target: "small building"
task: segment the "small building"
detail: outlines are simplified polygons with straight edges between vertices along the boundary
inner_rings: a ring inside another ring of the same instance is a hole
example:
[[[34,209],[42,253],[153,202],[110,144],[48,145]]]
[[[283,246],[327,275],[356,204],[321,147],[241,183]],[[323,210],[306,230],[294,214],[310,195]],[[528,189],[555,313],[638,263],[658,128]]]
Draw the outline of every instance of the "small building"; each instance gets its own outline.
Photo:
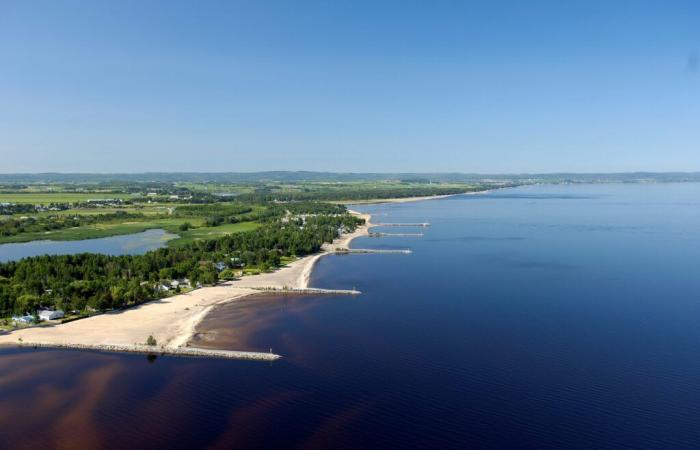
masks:
[[[216,270],[220,272],[227,268],[227,265],[223,262],[218,262],[214,264],[214,266],[216,269]]]
[[[40,321],[56,320],[61,318],[65,316],[64,311],[60,310],[43,310],[38,312],[38,316]]]

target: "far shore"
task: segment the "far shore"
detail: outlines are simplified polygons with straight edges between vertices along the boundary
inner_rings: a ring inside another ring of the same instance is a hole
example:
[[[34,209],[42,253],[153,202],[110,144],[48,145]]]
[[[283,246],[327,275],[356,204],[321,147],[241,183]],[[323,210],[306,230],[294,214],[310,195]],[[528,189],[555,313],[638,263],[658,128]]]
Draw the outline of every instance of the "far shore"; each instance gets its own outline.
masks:
[[[374,204],[397,203],[404,203],[445,198],[463,195],[475,195],[486,194],[492,191],[492,189],[480,191],[469,191],[461,193],[428,196],[408,197],[389,198],[362,200],[353,200],[334,202],[336,203],[346,205],[363,205]]]
[[[123,351],[127,347],[144,353],[157,352],[172,354],[182,353],[176,349],[190,348],[188,344],[194,335],[196,327],[215,306],[232,301],[266,290],[302,289],[308,288],[314,265],[320,258],[341,248],[347,248],[353,239],[368,235],[368,230],[371,226],[371,216],[354,211],[350,212],[366,221],[352,233],[345,234],[330,244],[325,244],[320,253],[303,257],[273,272],[247,276],[240,279],[150,302],[120,311],[111,312],[64,324],[21,329],[0,335],[0,346],[26,346],[91,349],[105,351]],[[156,339],[156,346],[148,347],[143,345],[150,335]],[[240,353],[245,358],[245,352]]]

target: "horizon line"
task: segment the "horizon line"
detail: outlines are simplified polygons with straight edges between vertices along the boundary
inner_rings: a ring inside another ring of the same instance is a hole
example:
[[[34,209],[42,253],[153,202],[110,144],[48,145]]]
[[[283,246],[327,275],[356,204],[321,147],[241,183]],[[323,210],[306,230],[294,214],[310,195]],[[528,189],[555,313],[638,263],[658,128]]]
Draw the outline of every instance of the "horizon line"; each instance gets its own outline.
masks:
[[[218,175],[227,174],[244,174],[248,175],[278,173],[298,174],[303,173],[313,174],[364,175],[454,175],[499,176],[530,175],[534,176],[549,175],[615,175],[626,174],[630,175],[639,174],[677,174],[700,175],[700,170],[688,171],[654,171],[646,170],[594,172],[585,171],[521,172],[472,172],[450,171],[426,171],[422,172],[416,171],[383,172],[347,171],[305,170],[257,170],[253,171],[162,171],[128,172],[121,171],[111,172],[90,171],[78,172],[45,171],[39,172],[0,172],[0,176],[9,175],[136,175],[167,174],[196,174],[205,175],[214,174]]]

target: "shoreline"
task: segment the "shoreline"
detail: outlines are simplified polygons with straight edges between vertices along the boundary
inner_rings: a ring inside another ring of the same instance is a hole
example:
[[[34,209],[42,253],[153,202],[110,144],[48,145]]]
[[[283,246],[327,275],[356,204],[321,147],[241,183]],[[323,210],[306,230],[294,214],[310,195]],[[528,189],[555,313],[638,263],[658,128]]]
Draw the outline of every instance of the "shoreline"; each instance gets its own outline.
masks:
[[[486,194],[494,190],[493,188],[491,189],[487,189],[480,191],[470,191],[452,194],[433,195],[429,196],[409,197],[386,198],[382,199],[359,200],[353,201],[347,201],[333,202],[336,203],[346,205],[370,205],[375,204],[398,203],[405,203],[419,201],[439,199],[463,195],[477,195]]]
[[[313,268],[320,258],[341,248],[346,248],[355,238],[368,235],[368,230],[372,226],[371,215],[348,210],[352,214],[365,219],[365,223],[351,233],[341,236],[329,244],[324,244],[320,252],[302,257],[273,272],[249,276],[236,280],[149,302],[124,310],[111,312],[64,324],[15,330],[0,336],[0,347],[47,347],[119,352],[155,353],[188,356],[206,356],[245,359],[260,359],[269,360],[270,354],[263,357],[251,357],[251,352],[240,352],[231,350],[229,356],[196,353],[199,349],[189,346],[197,326],[216,306],[258,293],[263,289],[275,290],[309,288]],[[156,339],[157,346],[149,347],[142,345],[150,335]]]

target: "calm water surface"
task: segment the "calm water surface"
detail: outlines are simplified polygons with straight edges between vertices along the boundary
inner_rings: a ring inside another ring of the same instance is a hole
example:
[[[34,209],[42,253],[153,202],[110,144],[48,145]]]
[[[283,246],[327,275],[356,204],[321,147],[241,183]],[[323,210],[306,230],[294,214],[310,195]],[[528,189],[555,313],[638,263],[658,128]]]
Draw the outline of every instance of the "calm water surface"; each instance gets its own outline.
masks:
[[[152,229],[143,232],[111,237],[71,241],[54,241],[50,240],[16,243],[0,244],[0,262],[14,261],[22,258],[49,254],[54,255],[60,254],[99,253],[112,255],[141,254],[164,246],[168,240],[178,236],[161,229]]]
[[[164,357],[149,361],[145,356],[47,350],[0,350],[0,443],[2,448],[92,448],[263,448],[700,448],[700,184],[636,185],[538,186],[417,203],[361,207],[378,215],[375,221],[431,221],[424,238],[361,238],[354,247],[413,248],[414,254],[330,256],[322,259],[313,275],[315,286],[362,289],[363,296],[272,297],[262,296],[226,305],[199,326],[198,346],[275,351],[287,356],[275,364]]]

